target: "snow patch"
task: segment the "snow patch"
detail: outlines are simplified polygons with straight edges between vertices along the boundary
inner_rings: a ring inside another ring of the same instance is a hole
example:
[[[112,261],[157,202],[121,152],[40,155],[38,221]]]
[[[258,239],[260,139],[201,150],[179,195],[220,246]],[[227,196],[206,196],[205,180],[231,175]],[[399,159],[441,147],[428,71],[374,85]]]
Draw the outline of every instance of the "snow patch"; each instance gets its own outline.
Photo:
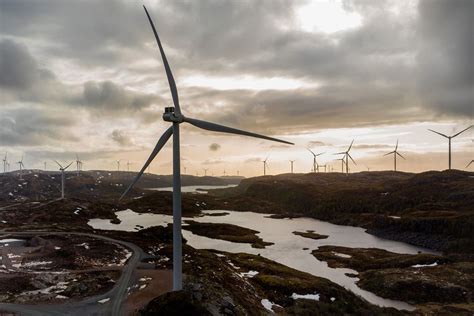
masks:
[[[102,299],[96,302],[99,302],[97,303],[103,304],[111,300],[109,299],[111,298],[104,298],[106,299]]]
[[[255,276],[260,272],[257,271],[251,270],[247,272],[240,273],[240,276],[245,277],[251,278]]]
[[[319,301],[320,297],[320,294],[306,294],[302,295],[295,293],[293,293],[291,297],[291,298],[295,300],[298,299],[303,299]]]
[[[417,264],[410,267],[412,267],[416,268],[425,267],[434,267],[438,265],[438,264],[439,263],[435,262],[431,264]]]
[[[333,254],[339,257],[344,258],[350,258],[353,256],[346,254],[342,253],[332,252]]]

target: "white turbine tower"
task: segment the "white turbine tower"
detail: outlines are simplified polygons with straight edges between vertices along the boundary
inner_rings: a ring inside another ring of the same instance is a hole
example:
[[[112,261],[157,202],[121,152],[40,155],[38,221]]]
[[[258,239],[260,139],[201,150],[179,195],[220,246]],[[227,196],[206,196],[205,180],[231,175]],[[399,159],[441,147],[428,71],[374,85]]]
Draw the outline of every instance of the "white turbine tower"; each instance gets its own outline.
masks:
[[[353,158],[351,157],[350,153],[349,153],[352,147],[354,141],[353,139],[350,145],[347,150],[343,152],[335,153],[335,155],[343,154],[345,159],[346,174],[350,173],[349,172],[349,159],[356,165],[357,165]]]
[[[133,181],[121,197],[122,199],[138,180],[149,165],[170,138],[173,136],[173,288],[176,292],[182,289],[182,244],[181,221],[181,179],[180,156],[180,124],[184,123],[188,123],[202,129],[218,132],[228,133],[260,138],[290,144],[292,143],[277,139],[221,125],[187,117],[182,114],[179,102],[178,91],[169,65],[159,37],[152,20],[144,5],[145,11],[154,34],[161,56],[167,76],[174,105],[174,107],[166,107],[163,116],[163,120],[172,124],[163,134],[158,141],[150,156],[142,168]]]
[[[335,160],[337,161],[341,161],[341,173],[344,173],[345,157],[338,159]]]
[[[65,191],[65,170],[69,168],[69,166],[71,166],[73,162],[69,163],[70,164],[65,167],[63,167],[60,163],[55,160],[54,160],[58,165],[61,168],[59,169],[61,172],[61,198],[64,199]]]
[[[267,162],[268,160],[268,156],[264,159],[266,160],[262,160],[263,166],[263,174],[265,177],[266,173],[266,170],[268,166]]]
[[[117,171],[120,171],[120,160],[118,160],[116,161],[117,165]]]
[[[386,156],[392,154],[394,155],[394,171],[397,171],[397,156],[401,156],[400,157],[405,160],[405,157],[401,155],[398,151],[398,140],[397,138],[396,146],[394,150],[394,151],[387,153],[383,156]]]
[[[78,155],[76,153],[76,168],[77,176],[79,176],[79,174],[82,168],[82,163],[84,163],[80,160],[79,159]]]
[[[293,168],[295,160],[289,160],[289,161],[291,165],[291,172],[293,175],[294,171],[293,173]]]
[[[7,152],[6,152],[4,157],[2,161],[3,161],[3,169],[4,171],[2,172],[6,173],[7,171],[7,162],[8,164],[7,157]]]
[[[22,178],[22,171],[24,167],[23,160],[23,156],[22,156],[20,161],[17,162],[18,165],[19,163],[20,178],[21,180]]]
[[[207,176],[207,173],[208,169],[204,168],[204,176]],[[225,174],[225,169],[224,171],[224,176]]]
[[[431,129],[427,129],[430,131],[444,137],[448,139],[448,168],[450,171],[451,167],[451,142],[452,138],[454,138],[458,136],[462,133],[471,128],[474,125],[471,125],[465,129],[453,135],[449,136],[433,130]]]
[[[324,152],[316,154],[311,150],[312,149],[307,148],[309,152],[313,155],[313,167],[312,172],[319,172],[319,166],[317,162],[317,157],[323,154],[324,154]]]

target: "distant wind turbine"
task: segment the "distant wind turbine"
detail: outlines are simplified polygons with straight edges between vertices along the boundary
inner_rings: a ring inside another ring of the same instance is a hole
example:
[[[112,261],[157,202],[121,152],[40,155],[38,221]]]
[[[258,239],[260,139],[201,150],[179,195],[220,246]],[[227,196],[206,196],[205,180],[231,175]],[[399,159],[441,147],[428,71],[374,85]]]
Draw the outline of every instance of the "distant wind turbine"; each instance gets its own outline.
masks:
[[[205,168],[204,171],[204,176],[207,176],[207,171],[209,170]],[[225,174],[225,169],[224,171],[224,176]]]
[[[120,171],[120,160],[118,160],[116,161],[117,165],[117,171]]]
[[[293,167],[295,160],[289,160],[289,161],[291,165],[291,172],[293,175],[294,171],[293,173]]]
[[[347,174],[349,173],[349,159],[356,165],[357,165],[353,158],[351,157],[350,153],[349,153],[352,147],[354,141],[353,139],[350,145],[347,150],[343,152],[337,153],[335,155],[343,154],[345,158],[346,175]]]
[[[61,172],[61,198],[64,199],[65,185],[65,170],[69,168],[73,162],[69,163],[66,167],[63,167],[60,163],[55,160],[54,160],[58,166],[61,168],[59,169]]]
[[[130,170],[130,165],[131,165],[130,161],[127,161],[127,172],[131,171]]]
[[[7,162],[8,164],[7,157],[7,152],[6,152],[4,157],[3,160],[3,164],[4,174],[7,170]]]
[[[319,166],[317,162],[317,157],[323,154],[324,154],[324,152],[316,154],[311,150],[312,149],[307,148],[309,152],[313,155],[313,170],[311,171],[315,172],[319,172]]]
[[[344,173],[345,157],[338,159],[335,160],[340,161],[341,161],[341,173]]]
[[[466,170],[474,161],[474,159],[470,161],[465,168]]]
[[[401,156],[400,157],[405,160],[405,157],[401,155],[398,151],[398,140],[397,138],[396,146],[394,150],[394,151],[387,153],[383,156],[386,156],[392,154],[394,155],[394,171],[397,171],[397,156]]]
[[[431,129],[427,129],[430,131],[444,137],[448,139],[448,160],[449,158],[448,167],[449,171],[451,168],[451,142],[452,138],[454,138],[458,136],[462,133],[471,128],[474,125],[472,125],[453,135],[449,136],[439,132],[435,131]]]
[[[177,87],[160,40],[152,20],[144,5],[145,11],[154,34],[161,55],[171,91],[174,107],[166,107],[163,116],[163,120],[173,124],[162,134],[150,156],[138,174],[122,196],[122,199],[139,179],[148,166],[171,137],[173,135],[173,288],[176,292],[182,289],[182,246],[181,217],[181,183],[180,152],[180,131],[179,127],[181,123],[188,123],[202,129],[211,131],[235,134],[259,138],[290,144],[292,143],[274,138],[269,137],[221,125],[187,117],[182,114],[180,106]]]
[[[47,167],[47,163],[45,160],[44,165],[44,169],[46,172]]]
[[[78,177],[81,170],[83,161],[82,163],[81,159],[80,161],[78,156],[76,153],[76,166],[77,176],[78,174]]]
[[[268,168],[268,162],[267,164],[268,159],[268,155],[265,159],[265,160],[262,161],[263,165],[263,174],[265,177],[266,173],[266,169]]]
[[[24,168],[23,160],[23,156],[22,156],[20,161],[16,162],[19,164],[20,178],[21,180],[22,178],[22,171],[23,169],[21,168]]]

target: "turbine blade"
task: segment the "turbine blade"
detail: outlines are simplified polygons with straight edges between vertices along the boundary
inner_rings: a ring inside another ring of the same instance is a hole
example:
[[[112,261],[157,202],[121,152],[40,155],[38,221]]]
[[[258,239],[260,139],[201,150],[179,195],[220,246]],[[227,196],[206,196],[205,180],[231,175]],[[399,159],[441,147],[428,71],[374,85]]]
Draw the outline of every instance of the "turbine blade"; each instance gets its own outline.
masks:
[[[347,151],[348,152],[349,152],[353,144],[354,140],[355,139],[353,139]]]
[[[264,139],[283,143],[287,144],[294,145],[294,143],[258,134],[237,129],[213,123],[195,119],[184,117],[184,121],[189,123],[197,127],[207,130],[211,131],[227,133],[247,136]]]
[[[310,149],[308,148],[307,147],[308,151],[309,151],[315,156],[314,152]]]
[[[169,127],[163,134],[158,141],[156,145],[151,154],[140,171],[126,190],[122,195],[119,200],[121,200],[129,191],[136,183],[153,160],[159,152],[164,146],[171,136],[173,132],[172,127]]]
[[[387,153],[382,156],[385,156],[395,153],[395,151],[393,151],[388,153]]]
[[[326,152],[321,152],[323,153],[319,153],[315,156],[319,156],[325,153]]]
[[[348,152],[347,154],[348,156],[355,165],[357,165],[357,164]]]
[[[69,163],[64,169],[65,171],[70,165],[71,167],[71,165],[73,162]]]
[[[398,148],[398,138],[397,140],[395,150],[396,152]]]
[[[468,168],[474,161],[474,160],[471,160],[467,165],[465,168]]]
[[[57,163],[55,164],[59,164],[57,165],[61,168],[63,168],[61,164],[55,160],[53,161]]]
[[[406,158],[402,155],[399,153],[397,152],[395,153],[403,159],[406,160]]]
[[[178,92],[176,86],[175,81],[173,76],[163,48],[157,32],[155,28],[154,24],[145,6],[143,6],[151,26],[157,42],[161,55],[167,76],[175,108],[175,112],[179,115],[181,115],[181,112],[179,102]]]
[[[449,138],[448,136],[439,132],[435,131],[431,129],[427,129],[432,132],[440,135],[444,137]]]
[[[450,137],[453,138],[459,135],[472,127],[474,125],[472,125],[463,130],[459,132],[452,136]]]
[[[334,153],[334,155],[345,154],[347,153],[345,152],[341,152],[337,153]]]

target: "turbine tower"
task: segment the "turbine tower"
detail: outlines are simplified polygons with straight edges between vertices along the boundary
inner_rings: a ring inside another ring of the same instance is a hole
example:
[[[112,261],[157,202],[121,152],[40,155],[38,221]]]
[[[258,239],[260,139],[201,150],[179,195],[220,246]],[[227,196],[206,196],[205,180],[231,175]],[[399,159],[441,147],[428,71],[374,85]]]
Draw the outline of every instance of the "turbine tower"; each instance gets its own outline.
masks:
[[[431,129],[427,129],[430,131],[444,137],[448,139],[448,162],[448,169],[451,170],[451,142],[452,138],[454,138],[458,136],[462,133],[471,128],[474,125],[471,125],[465,129],[453,135],[449,136],[439,132],[435,131]]]
[[[204,176],[207,176],[207,171],[209,170],[205,168],[204,171]],[[224,171],[224,176],[225,174],[225,169]]]
[[[79,176],[79,174],[82,168],[82,161],[80,161],[78,156],[76,153],[76,166],[77,176]]]
[[[169,139],[173,136],[173,288],[176,292],[182,289],[182,244],[181,221],[181,179],[180,156],[180,124],[184,123],[188,123],[202,129],[211,131],[242,135],[280,142],[288,144],[294,144],[285,141],[221,125],[187,117],[182,114],[179,102],[178,91],[167,59],[157,32],[150,16],[145,6],[144,9],[154,34],[163,62],[172,96],[174,107],[166,107],[163,116],[164,121],[173,124],[161,136],[151,154],[140,171],[127,189],[123,194],[122,199],[139,179],[148,166],[153,160]]]
[[[58,165],[61,168],[59,169],[61,172],[61,199],[64,199],[65,183],[65,170],[74,162],[68,163],[70,164],[65,167],[63,167],[60,163],[55,160],[54,160]]]
[[[120,160],[118,160],[116,161],[117,165],[117,171],[120,171]]]
[[[267,165],[268,155],[265,159],[265,160],[262,161],[263,165],[263,174],[265,177],[266,173]]]
[[[313,156],[313,167],[312,171],[315,172],[319,172],[319,166],[317,162],[317,157],[323,154],[324,154],[324,152],[316,154],[311,150],[312,149],[307,148]]]
[[[7,152],[6,152],[4,157],[3,160],[3,166],[4,174],[7,170],[7,165],[8,161],[7,160]]]
[[[291,172],[293,175],[294,171],[293,173],[293,167],[295,160],[289,160],[289,161],[291,165]]]
[[[20,161],[16,162],[19,164],[20,177],[20,181],[22,178],[22,171],[23,169],[21,168],[24,168],[23,160],[23,156],[22,156]]]
[[[398,140],[397,138],[396,146],[394,150],[394,151],[387,153],[383,156],[386,156],[392,154],[394,155],[394,171],[397,171],[397,156],[399,156],[403,159],[405,160],[405,157],[400,154],[397,150],[398,150]]]
[[[350,173],[349,172],[349,159],[356,165],[357,165],[353,158],[351,157],[350,153],[349,153],[352,147],[354,141],[353,139],[350,145],[346,151],[338,153],[336,153],[336,155],[341,154],[343,154],[345,159],[346,174]]]
[[[131,171],[130,170],[130,166],[131,164],[128,160],[127,163],[127,172]]]
[[[341,173],[344,173],[345,157],[338,159],[335,160],[337,161],[341,161]]]

